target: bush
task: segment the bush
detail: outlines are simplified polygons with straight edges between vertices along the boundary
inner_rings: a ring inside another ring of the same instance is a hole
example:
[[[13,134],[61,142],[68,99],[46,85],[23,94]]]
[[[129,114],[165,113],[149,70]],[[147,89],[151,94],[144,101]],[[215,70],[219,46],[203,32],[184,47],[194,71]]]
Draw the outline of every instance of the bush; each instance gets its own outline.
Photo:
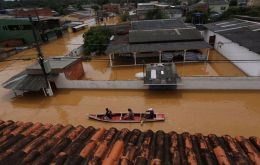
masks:
[[[129,20],[129,14],[127,13],[125,13],[120,16],[120,20],[121,22],[125,22]]]
[[[219,20],[223,20],[231,18],[235,15],[242,15],[256,17],[260,17],[260,7],[258,6],[255,6],[251,7],[232,7],[227,10],[223,13],[219,19]]]
[[[87,56],[94,52],[99,53],[103,53],[106,49],[109,43],[109,40],[111,36],[111,31],[107,28],[103,26],[99,26],[95,27],[91,27],[89,31],[83,34],[84,42],[84,54]]]

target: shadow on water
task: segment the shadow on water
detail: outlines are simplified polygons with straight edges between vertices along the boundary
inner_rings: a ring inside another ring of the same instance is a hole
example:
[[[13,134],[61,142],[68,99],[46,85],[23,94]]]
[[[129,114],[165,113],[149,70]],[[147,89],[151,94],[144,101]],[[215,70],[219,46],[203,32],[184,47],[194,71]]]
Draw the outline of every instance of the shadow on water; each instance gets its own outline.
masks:
[[[148,90],[144,91],[145,98],[150,99],[159,99],[157,98],[164,99],[172,98],[175,99],[181,99],[182,97],[182,92],[179,91],[175,89],[166,89],[164,90]]]

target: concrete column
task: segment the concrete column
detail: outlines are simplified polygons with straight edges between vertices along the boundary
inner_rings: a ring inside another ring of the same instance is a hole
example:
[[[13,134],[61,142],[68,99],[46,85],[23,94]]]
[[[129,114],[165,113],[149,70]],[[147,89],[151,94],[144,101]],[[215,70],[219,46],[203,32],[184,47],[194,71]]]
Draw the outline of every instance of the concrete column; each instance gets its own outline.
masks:
[[[133,53],[134,59],[134,65],[136,65],[137,64],[136,59],[136,52]]]
[[[208,47],[207,52],[207,60],[208,62],[210,51],[210,49]]]
[[[110,67],[114,66],[113,65],[111,54],[109,54]]]
[[[162,57],[162,51],[159,51],[159,63],[161,63]]]
[[[184,50],[184,56],[183,54],[184,58],[184,63],[186,60],[186,51],[188,50]]]

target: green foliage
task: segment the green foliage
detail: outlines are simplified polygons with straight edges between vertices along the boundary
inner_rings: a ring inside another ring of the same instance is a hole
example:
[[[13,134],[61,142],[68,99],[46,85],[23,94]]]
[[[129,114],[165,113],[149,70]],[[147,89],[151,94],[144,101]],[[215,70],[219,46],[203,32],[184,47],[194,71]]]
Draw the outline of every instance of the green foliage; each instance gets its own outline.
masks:
[[[161,9],[157,8],[155,9],[150,11],[146,13],[145,18],[146,19],[150,20],[157,19],[168,19],[168,17]]]
[[[185,22],[190,23],[191,23],[192,19],[192,15],[195,13],[202,13],[203,15],[203,19],[205,23],[207,23],[209,19],[210,11],[211,10],[207,11],[197,10],[193,10],[191,11],[186,14],[186,18]]]
[[[232,0],[229,2],[229,6],[237,6],[237,0]]]
[[[99,9],[99,6],[98,5],[94,5],[90,7],[95,10],[96,13]]]
[[[260,7],[258,6],[255,6],[251,7],[232,7],[227,10],[223,13],[219,19],[219,20],[223,20],[231,18],[235,15],[242,15],[256,17],[260,17]]]
[[[126,13],[125,13],[121,15],[120,14],[120,18],[121,22],[125,22],[129,20],[129,15],[127,11]]]
[[[102,53],[106,50],[108,43],[109,45],[109,40],[111,36],[111,31],[107,28],[103,26],[99,26],[95,27],[91,27],[90,30],[83,35],[84,41],[84,53],[87,57],[88,56],[93,52]]]

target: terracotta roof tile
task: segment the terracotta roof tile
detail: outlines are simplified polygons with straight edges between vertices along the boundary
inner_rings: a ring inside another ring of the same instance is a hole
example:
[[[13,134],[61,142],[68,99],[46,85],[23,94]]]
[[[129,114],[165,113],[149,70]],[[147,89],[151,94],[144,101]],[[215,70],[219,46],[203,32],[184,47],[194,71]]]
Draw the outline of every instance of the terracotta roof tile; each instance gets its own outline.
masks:
[[[250,164],[260,164],[260,139],[256,137],[247,138],[240,136],[233,138],[229,135],[221,136],[217,136],[213,134],[206,136],[199,134],[192,135],[186,132],[181,134],[174,132],[166,133],[162,131],[154,132],[150,130],[143,132],[137,129],[130,131],[127,129],[118,130],[114,127],[107,130],[103,128],[96,129],[90,126],[86,128],[79,126],[74,127],[70,125],[63,126],[59,124],[55,125],[49,124],[16,122],[10,121],[0,121],[0,164],[10,164],[14,165],[23,164],[53,164],[58,165],[67,164],[65,165],[79,164],[100,165],[98,164],[109,165],[117,164],[126,165],[137,165],[152,164],[150,165],[164,164],[168,165],[175,164],[189,164],[193,165],[210,164],[237,164],[241,165]]]

